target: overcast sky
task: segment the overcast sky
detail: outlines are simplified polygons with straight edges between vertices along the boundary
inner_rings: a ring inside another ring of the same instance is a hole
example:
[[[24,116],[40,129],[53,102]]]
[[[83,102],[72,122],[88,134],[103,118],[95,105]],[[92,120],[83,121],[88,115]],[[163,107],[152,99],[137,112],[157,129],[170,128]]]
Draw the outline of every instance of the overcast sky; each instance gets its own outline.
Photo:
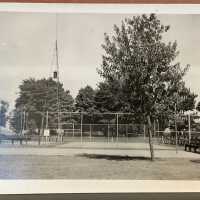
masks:
[[[21,13],[0,13],[0,78],[0,99],[8,100],[12,108],[17,95],[18,87],[22,80],[30,77],[41,78],[47,78],[52,74],[54,66],[52,64],[55,41],[55,14]],[[121,25],[121,20],[130,15],[104,14],[58,14],[58,36],[60,71],[60,78],[64,85],[65,89],[69,89],[73,97],[75,97],[79,89],[88,84],[95,88],[97,83],[101,80],[97,73],[96,68],[100,67],[102,61],[101,57],[103,53],[101,46],[104,40],[104,33],[113,34],[113,24]],[[187,86],[193,91],[199,95],[200,93],[200,19],[200,15],[159,15],[161,22],[166,25],[170,25],[172,27],[165,36],[165,41],[172,41],[177,40],[180,54],[176,61],[180,61],[183,67],[187,64],[191,65],[190,70],[185,78]]]

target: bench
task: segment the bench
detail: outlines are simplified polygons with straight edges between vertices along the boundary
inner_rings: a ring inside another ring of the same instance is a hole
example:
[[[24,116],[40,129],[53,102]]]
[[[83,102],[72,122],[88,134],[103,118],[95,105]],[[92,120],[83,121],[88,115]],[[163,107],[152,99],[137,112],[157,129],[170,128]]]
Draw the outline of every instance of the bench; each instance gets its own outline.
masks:
[[[185,144],[185,151],[187,151],[191,152],[193,148],[193,152],[196,153],[197,149],[200,148],[200,139],[197,135],[197,137],[192,137],[190,141],[191,142],[187,141]]]
[[[0,143],[4,140],[8,141],[12,141],[11,142],[13,145],[15,141],[21,142],[20,143],[21,146],[24,140],[26,143],[30,140],[31,140],[31,138],[26,136],[8,136],[2,139],[1,137],[0,142]]]

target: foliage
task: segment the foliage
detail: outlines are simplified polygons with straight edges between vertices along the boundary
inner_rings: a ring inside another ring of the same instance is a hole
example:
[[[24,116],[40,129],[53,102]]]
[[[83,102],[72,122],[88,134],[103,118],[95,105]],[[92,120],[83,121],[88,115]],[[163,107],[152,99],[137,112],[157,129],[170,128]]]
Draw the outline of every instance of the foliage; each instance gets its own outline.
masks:
[[[143,122],[148,121],[149,129],[149,133],[151,136],[152,122],[153,120],[161,116],[168,117],[174,114],[176,104],[179,97],[181,97],[180,93],[184,87],[187,91],[187,95],[193,97],[189,90],[186,89],[183,77],[188,70],[189,66],[181,68],[180,63],[175,62],[176,57],[178,56],[177,45],[176,41],[167,43],[163,42],[163,35],[169,30],[169,26],[162,25],[160,21],[154,13],[149,15],[135,16],[133,18],[122,21],[121,27],[114,25],[114,34],[111,39],[109,35],[105,34],[105,42],[102,46],[105,51],[101,68],[97,70],[111,88],[112,96],[117,97],[121,105],[120,110],[125,111],[133,112],[138,119]],[[188,105],[184,103],[185,107],[181,109],[191,109],[191,105],[194,106],[194,98],[189,98],[192,102]],[[117,84],[119,92],[116,94],[114,88]],[[152,144],[151,137],[150,135],[150,147],[152,151]]]
[[[8,102],[7,102],[3,100],[1,100],[0,103],[0,126],[1,126],[5,127],[6,125],[7,118],[6,114],[8,111],[9,106]]]
[[[47,110],[49,113],[49,125],[54,127],[57,122],[58,107],[57,98],[57,82],[52,79],[42,79],[38,80],[31,78],[23,81],[23,82],[19,87],[20,91],[19,96],[16,101],[14,118],[20,113],[24,112],[28,113],[27,119],[29,123],[27,123],[28,129],[32,130],[33,126],[39,130],[43,129]],[[64,90],[62,85],[63,84],[59,83],[58,88],[58,92],[60,104],[60,111],[73,111],[73,99],[68,90]],[[11,125],[17,130],[19,127],[19,123],[17,126],[16,121],[17,119],[13,119]]]
[[[196,109],[198,111],[200,111],[200,100],[197,104]]]
[[[75,99],[75,106],[76,110],[82,112],[80,111],[85,112],[92,112],[94,110],[94,106],[95,90],[90,86],[88,84],[85,88],[81,88],[78,93]]]
[[[101,67],[98,71],[99,73],[106,81],[112,87],[111,92],[113,91],[113,97],[116,91],[112,89],[117,85],[120,90],[121,95],[115,95],[115,97],[119,96],[117,101],[121,101],[121,105],[120,109],[123,111],[133,112],[142,117],[150,114],[152,118],[156,118],[160,114],[169,111],[174,112],[174,106],[184,87],[185,94],[190,100],[188,104],[184,103],[182,109],[189,110],[194,107],[194,99],[196,96],[191,93],[186,87],[182,78],[185,74],[189,66],[182,69],[179,63],[175,63],[175,59],[178,54],[177,47],[177,43],[175,42],[164,43],[161,36],[169,30],[169,26],[163,26],[154,13],[149,16],[144,15],[135,17],[131,19],[125,19],[122,23],[121,28],[114,26],[115,33],[111,40],[107,34],[105,34],[105,42],[102,46],[106,53],[103,57],[103,62]]]

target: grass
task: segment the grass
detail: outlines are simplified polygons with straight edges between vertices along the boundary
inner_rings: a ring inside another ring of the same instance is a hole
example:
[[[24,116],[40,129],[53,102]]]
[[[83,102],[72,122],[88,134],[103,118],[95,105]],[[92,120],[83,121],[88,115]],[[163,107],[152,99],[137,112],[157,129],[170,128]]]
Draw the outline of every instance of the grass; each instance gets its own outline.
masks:
[[[101,142],[95,138],[96,141],[79,143],[80,141],[75,142],[67,141],[63,144],[47,144],[39,146],[36,144],[19,145],[3,144],[0,145],[0,179],[115,179],[138,180],[200,180],[200,155],[192,153],[184,152],[183,147],[179,147],[179,153],[176,154],[174,145],[163,145],[155,141],[155,146],[154,144],[156,159],[153,163],[148,156],[149,156],[149,147],[147,141],[142,138],[131,138],[130,142],[124,141],[116,143],[114,142]]]
[[[74,155],[56,156],[26,155],[0,155],[0,178],[3,179],[132,179],[132,180],[136,179],[169,180],[200,180],[200,159],[180,158],[160,158],[153,162],[148,159],[150,158],[142,157],[119,156],[96,154],[78,154]]]

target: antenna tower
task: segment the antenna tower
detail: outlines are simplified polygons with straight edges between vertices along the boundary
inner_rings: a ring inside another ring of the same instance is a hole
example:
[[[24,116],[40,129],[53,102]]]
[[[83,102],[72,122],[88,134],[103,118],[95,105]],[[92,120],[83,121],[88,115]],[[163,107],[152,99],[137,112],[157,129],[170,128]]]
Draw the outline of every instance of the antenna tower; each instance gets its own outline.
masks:
[[[59,87],[60,85],[59,74],[60,76],[59,71],[59,60],[58,45],[58,17],[56,13],[56,37],[55,46],[56,56],[55,54],[56,58],[56,71],[54,73],[54,78],[56,78],[57,82],[57,114],[58,125],[57,127],[59,131],[61,129],[60,122],[60,94]]]

